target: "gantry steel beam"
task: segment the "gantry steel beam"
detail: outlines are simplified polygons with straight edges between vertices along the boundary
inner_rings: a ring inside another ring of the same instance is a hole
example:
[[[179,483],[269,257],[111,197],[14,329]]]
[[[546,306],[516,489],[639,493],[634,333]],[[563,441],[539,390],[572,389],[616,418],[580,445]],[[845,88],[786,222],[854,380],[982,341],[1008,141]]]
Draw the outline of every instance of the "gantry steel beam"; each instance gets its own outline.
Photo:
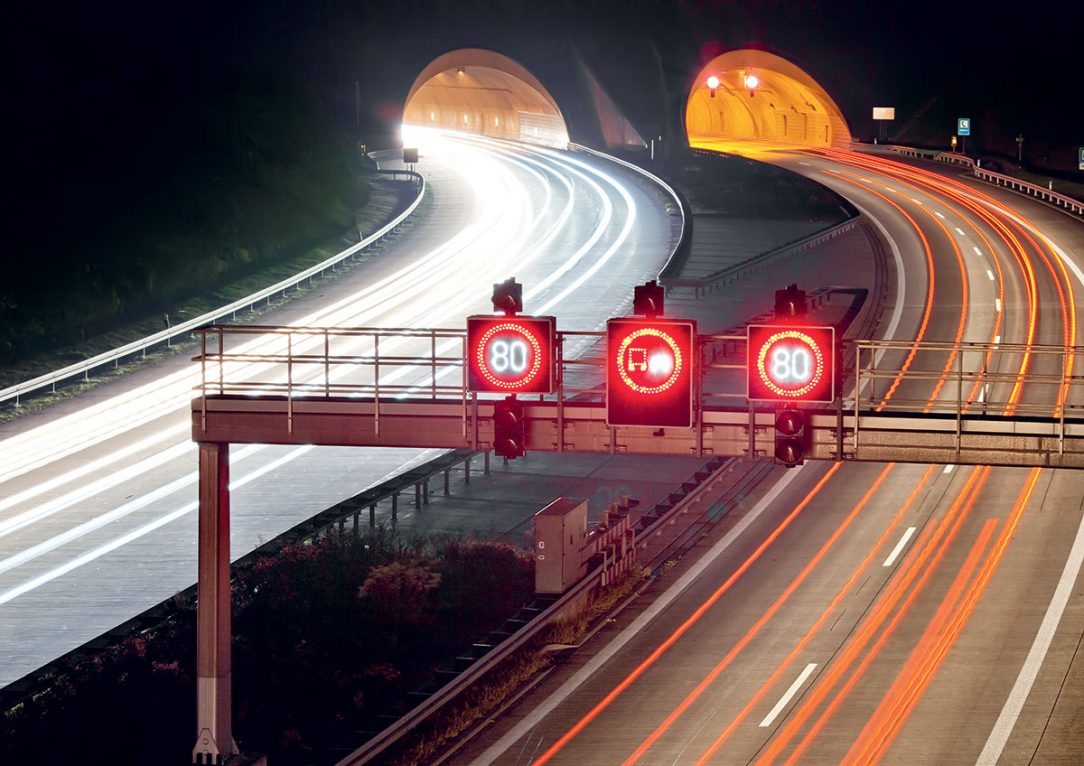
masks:
[[[380,400],[320,398],[311,400],[264,396],[258,399],[225,395],[193,399],[193,440],[203,443],[217,442],[437,448],[489,449],[493,436],[493,401],[477,400],[464,407],[461,400],[419,399]],[[807,410],[812,434],[807,459],[1084,468],[1084,420],[1074,418],[963,414],[856,411],[839,407]],[[662,454],[701,456],[772,456],[774,447],[774,413],[773,409],[704,408],[700,423],[690,429],[607,427],[603,402],[524,401],[527,451]]]

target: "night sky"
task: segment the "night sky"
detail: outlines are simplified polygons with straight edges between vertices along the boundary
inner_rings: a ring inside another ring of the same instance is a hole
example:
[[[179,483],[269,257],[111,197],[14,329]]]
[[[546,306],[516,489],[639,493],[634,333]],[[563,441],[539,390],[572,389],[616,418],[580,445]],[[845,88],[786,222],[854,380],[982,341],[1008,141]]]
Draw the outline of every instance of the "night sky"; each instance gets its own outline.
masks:
[[[14,220],[40,221],[43,213],[71,201],[65,194],[89,174],[108,175],[130,147],[151,142],[164,121],[183,123],[189,105],[199,104],[206,89],[234,69],[257,69],[306,82],[345,131],[353,130],[353,81],[364,82],[365,121],[370,130],[400,103],[415,73],[436,54],[461,45],[492,45],[515,58],[517,49],[529,45],[536,60],[550,45],[559,58],[564,39],[589,52],[602,76],[632,115],[659,112],[657,96],[637,81],[649,45],[658,47],[672,84],[690,75],[714,52],[745,46],[766,48],[798,63],[816,76],[844,110],[857,137],[872,137],[871,106],[896,105],[898,118],[891,132],[904,142],[946,142],[957,115],[973,118],[978,144],[991,153],[1013,154],[1016,133],[1024,132],[1036,163],[1067,166],[1084,137],[1081,91],[1083,3],[1040,0],[1027,4],[778,0],[727,3],[723,0],[506,2],[479,0],[460,2],[243,2],[223,5],[199,1],[186,3],[20,4],[7,12],[8,118],[14,128],[7,174],[27,207]]]

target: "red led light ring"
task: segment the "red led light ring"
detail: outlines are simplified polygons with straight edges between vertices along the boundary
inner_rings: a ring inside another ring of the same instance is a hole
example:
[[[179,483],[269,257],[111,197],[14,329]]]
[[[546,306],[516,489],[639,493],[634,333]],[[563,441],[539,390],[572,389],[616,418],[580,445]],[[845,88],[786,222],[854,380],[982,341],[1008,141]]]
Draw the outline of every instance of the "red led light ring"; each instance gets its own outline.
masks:
[[[482,334],[476,346],[476,368],[487,381],[493,385],[510,390],[522,387],[535,378],[542,366],[542,347],[535,335],[519,325],[510,323],[501,323],[491,327]],[[489,342],[494,336],[503,331],[512,332],[527,340],[533,352],[531,368],[521,376],[513,380],[509,380],[496,377],[490,370],[486,360],[486,352]]]
[[[634,391],[644,394],[656,394],[666,390],[674,385],[678,379],[683,367],[683,358],[680,348],[676,342],[670,335],[655,328],[642,328],[635,331],[624,338],[618,348],[616,362],[618,371],[625,384]],[[644,336],[650,336],[657,337],[665,342],[673,352],[674,362],[674,367],[668,379],[657,386],[644,386],[633,381],[628,374],[622,361],[629,346],[633,341]]]
[[[801,331],[789,329],[774,333],[762,344],[758,352],[756,363],[756,371],[761,382],[771,391],[781,397],[801,397],[813,390],[819,384],[824,373],[824,358],[821,349],[811,336]],[[814,356],[814,369],[809,381],[799,388],[784,388],[778,385],[768,374],[765,363],[769,351],[778,341],[790,339],[799,341],[807,346]]]

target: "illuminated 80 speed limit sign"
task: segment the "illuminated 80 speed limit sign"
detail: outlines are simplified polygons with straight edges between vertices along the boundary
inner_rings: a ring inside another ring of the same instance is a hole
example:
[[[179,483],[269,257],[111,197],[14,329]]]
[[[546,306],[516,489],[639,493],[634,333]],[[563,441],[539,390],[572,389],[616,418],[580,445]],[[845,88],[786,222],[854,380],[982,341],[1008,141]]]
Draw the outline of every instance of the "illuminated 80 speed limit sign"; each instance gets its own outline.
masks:
[[[511,317],[473,316],[468,318],[467,348],[468,390],[475,392],[534,393],[552,393],[554,380],[553,369],[554,361],[555,319],[551,317]]]
[[[835,331],[833,327],[813,327],[778,325],[749,325],[747,329],[747,390],[749,400],[832,402],[835,398]]]

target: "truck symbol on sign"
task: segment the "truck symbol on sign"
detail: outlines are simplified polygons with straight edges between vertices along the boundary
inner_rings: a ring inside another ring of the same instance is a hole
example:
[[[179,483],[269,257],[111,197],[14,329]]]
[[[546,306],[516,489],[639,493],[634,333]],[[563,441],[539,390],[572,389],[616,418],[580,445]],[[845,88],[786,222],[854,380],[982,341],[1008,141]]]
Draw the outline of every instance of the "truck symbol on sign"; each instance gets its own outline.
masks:
[[[638,370],[642,372],[646,372],[648,368],[647,353],[647,349],[639,347],[632,347],[628,349],[627,366],[628,371],[634,371]]]

